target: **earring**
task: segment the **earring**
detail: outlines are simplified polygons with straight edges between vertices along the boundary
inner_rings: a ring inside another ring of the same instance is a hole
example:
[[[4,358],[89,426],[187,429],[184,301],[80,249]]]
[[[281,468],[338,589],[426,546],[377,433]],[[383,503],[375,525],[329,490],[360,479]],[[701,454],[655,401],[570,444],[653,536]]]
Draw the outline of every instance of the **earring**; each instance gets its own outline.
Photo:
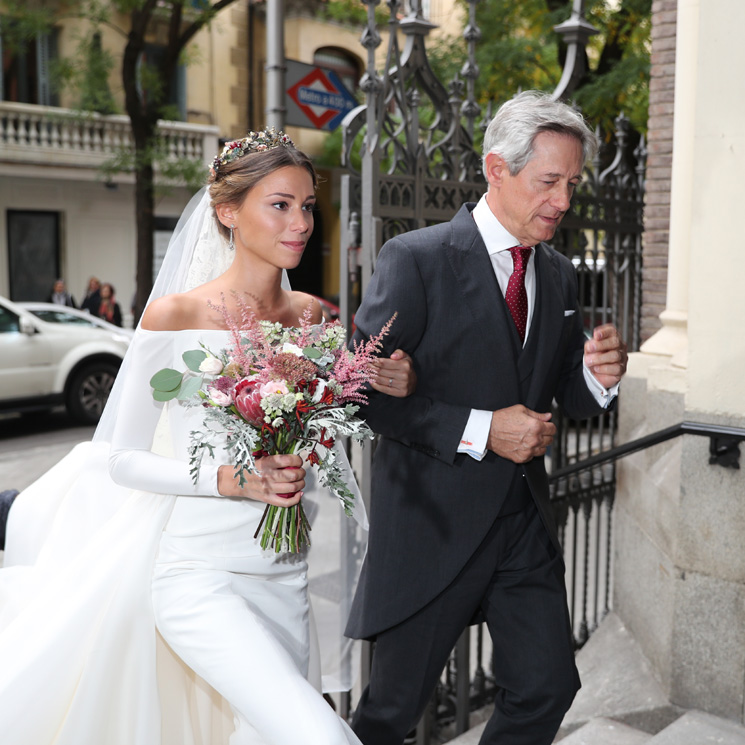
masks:
[[[234,235],[233,235],[235,227],[232,223],[230,229],[230,236],[228,245],[228,249],[232,251],[235,251]]]

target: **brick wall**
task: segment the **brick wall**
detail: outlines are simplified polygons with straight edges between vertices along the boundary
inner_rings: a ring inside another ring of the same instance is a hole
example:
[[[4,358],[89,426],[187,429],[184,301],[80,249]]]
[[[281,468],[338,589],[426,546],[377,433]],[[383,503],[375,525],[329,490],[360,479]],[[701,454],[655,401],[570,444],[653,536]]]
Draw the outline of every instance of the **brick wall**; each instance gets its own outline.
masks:
[[[645,204],[645,229],[643,241],[641,340],[645,340],[660,328],[659,314],[665,309],[669,242],[670,188],[671,181],[676,31],[677,0],[654,0],[652,4],[652,33],[649,115],[648,126],[648,151]]]

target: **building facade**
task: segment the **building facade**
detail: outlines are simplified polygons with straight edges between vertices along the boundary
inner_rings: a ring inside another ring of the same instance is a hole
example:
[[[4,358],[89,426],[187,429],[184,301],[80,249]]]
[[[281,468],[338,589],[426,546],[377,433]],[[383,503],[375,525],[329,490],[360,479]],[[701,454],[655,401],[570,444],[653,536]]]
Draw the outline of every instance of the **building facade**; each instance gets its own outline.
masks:
[[[645,303],[650,310],[662,307],[655,331],[632,357],[622,387],[619,442],[631,440],[684,421],[745,428],[745,337],[740,328],[745,312],[742,278],[745,274],[745,255],[739,246],[740,175],[745,167],[745,94],[731,74],[745,66],[745,50],[738,37],[745,18],[745,5],[739,0],[657,0],[653,3],[658,83],[650,93],[650,145],[660,143],[657,178],[668,185],[648,197],[647,249],[652,247]],[[745,486],[742,469],[714,465],[708,437],[686,435],[628,457],[619,462],[615,517],[614,608],[642,647],[672,704],[685,708],[695,708],[742,722],[745,718]]]
[[[136,239],[133,176],[126,171],[104,173],[101,168],[121,146],[131,142],[127,117],[122,114],[92,114],[81,111],[80,94],[75,89],[56,91],[53,82],[55,61],[76,57],[86,24],[61,17],[49,34],[39,35],[22,49],[2,47],[3,75],[0,90],[0,294],[16,300],[44,299],[56,277],[63,277],[74,297],[80,301],[90,276],[113,283],[126,317],[135,288]],[[179,66],[171,102],[175,120],[161,123],[161,135],[175,157],[194,158],[206,167],[225,139],[234,139],[266,124],[266,2],[238,0],[217,14],[210,25],[199,32],[188,48],[188,63]],[[337,21],[324,11],[325,3],[287,3],[284,16],[285,58],[334,69],[353,93],[364,69],[366,51],[360,43],[361,24],[352,14]],[[333,298],[338,293],[339,275],[338,173],[334,167],[322,169],[317,228],[294,284],[301,289]],[[102,25],[93,42],[110,55],[114,63],[108,74],[109,102],[117,112],[125,111],[121,69],[128,19],[114,18],[123,33]],[[178,217],[192,193],[192,188],[161,184],[156,195],[156,249],[155,269]],[[297,146],[316,157],[323,149],[327,133],[308,128],[286,127]],[[429,11],[435,23],[444,22],[457,33],[460,16],[453,0],[430,0]],[[144,55],[154,61],[162,52],[167,25],[154,23]],[[360,2],[356,13],[366,12]]]

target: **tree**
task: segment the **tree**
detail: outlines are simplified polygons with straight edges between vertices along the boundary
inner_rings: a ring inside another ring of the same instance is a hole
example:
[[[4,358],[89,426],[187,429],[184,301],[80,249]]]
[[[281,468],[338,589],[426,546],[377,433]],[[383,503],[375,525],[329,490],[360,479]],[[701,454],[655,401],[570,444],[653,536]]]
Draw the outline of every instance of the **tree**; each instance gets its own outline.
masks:
[[[520,91],[530,89],[553,91],[561,79],[566,46],[554,27],[570,17],[572,0],[481,0],[476,7],[476,21],[482,35],[476,46],[476,59],[480,72],[475,84],[475,96],[484,113],[490,103],[493,110]],[[598,127],[603,138],[609,140],[615,129],[615,117],[623,111],[638,134],[646,134],[650,66],[651,0],[587,0],[585,17],[599,32],[589,40],[586,56],[586,73],[571,97],[592,125]],[[446,86],[460,72],[467,59],[466,43],[460,34],[428,42],[428,59],[438,79]],[[327,166],[338,165],[342,146],[341,130],[326,138],[320,163]],[[427,123],[435,115],[427,98],[419,104],[420,122]],[[475,136],[477,150],[480,145],[481,132],[477,130]],[[468,15],[465,0],[459,0],[464,7],[464,18]]]
[[[483,106],[492,101],[495,107],[521,90],[530,89],[552,91],[560,80],[566,47],[553,27],[569,18],[572,3],[566,0],[483,0],[476,7],[476,20],[482,34],[475,51],[480,74],[476,82],[476,97]],[[592,124],[599,126],[605,137],[614,130],[613,118],[622,110],[639,133],[646,132],[648,100],[650,31],[652,0],[587,0],[585,17],[599,32],[589,40],[587,52],[587,72],[571,96]],[[430,59],[440,78],[447,81],[460,70],[466,59],[465,42],[460,38],[452,37],[432,46]]]
[[[125,110],[130,120],[134,147],[132,152],[121,153],[111,168],[133,170],[135,178],[135,212],[137,229],[136,318],[141,314],[152,286],[155,186],[156,167],[161,164],[169,175],[193,173],[196,164],[167,162],[159,144],[158,121],[172,117],[173,88],[179,63],[185,59],[188,45],[199,31],[208,26],[217,14],[237,0],[5,0],[3,34],[6,43],[20,43],[68,18],[81,23],[79,55],[75,60],[61,60],[57,67],[59,85],[72,85],[76,89],[80,107],[110,114],[114,105],[105,83],[115,59],[100,46],[100,34],[103,28],[114,29],[125,41],[119,71],[124,96]],[[163,41],[161,54],[154,58],[145,56],[147,42],[156,36]]]

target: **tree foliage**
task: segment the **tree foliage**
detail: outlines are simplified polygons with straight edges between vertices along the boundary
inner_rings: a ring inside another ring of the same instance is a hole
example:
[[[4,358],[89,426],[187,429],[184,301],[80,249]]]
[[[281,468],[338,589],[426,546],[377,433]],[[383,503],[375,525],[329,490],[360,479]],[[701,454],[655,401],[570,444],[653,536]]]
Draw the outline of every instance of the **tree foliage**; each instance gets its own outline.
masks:
[[[111,114],[115,109],[114,98],[109,90],[109,72],[116,67],[124,98],[124,109],[130,120],[133,148],[116,153],[106,167],[109,174],[122,169],[133,170],[135,175],[135,210],[137,226],[137,282],[136,307],[140,313],[152,286],[155,185],[157,172],[159,180],[192,178],[197,167],[192,163],[173,161],[162,146],[158,126],[159,120],[174,118],[174,86],[179,65],[186,60],[188,46],[198,32],[207,26],[221,10],[233,4],[237,0],[3,0],[3,38],[6,44],[22,44],[64,22],[66,30],[75,25],[78,51],[70,58],[58,60],[55,69],[57,84],[71,89],[79,107],[84,110]],[[104,30],[113,31],[121,41],[121,56],[101,47],[100,38]],[[147,56],[148,44],[158,41],[159,54]]]
[[[497,106],[521,90],[532,89],[551,91],[555,89],[561,77],[566,47],[553,27],[569,18],[572,3],[564,0],[483,0],[476,7],[476,19],[482,35],[476,49],[476,59],[481,72],[476,82],[476,97],[483,106],[490,102]],[[587,49],[587,72],[571,96],[592,124],[598,126],[604,134],[614,131],[614,117],[622,111],[639,133],[646,132],[647,121],[651,19],[651,0],[586,0],[585,18],[599,31],[589,41]],[[432,47],[430,59],[440,79],[448,80],[461,69],[467,57],[465,41],[459,37],[450,37]]]
[[[533,89],[551,92],[557,87],[562,75],[566,46],[554,27],[570,18],[571,0],[481,0],[476,6],[476,22],[482,35],[476,46],[476,59],[480,72],[475,84],[475,95],[484,112],[490,103],[493,110],[521,90]],[[609,139],[615,129],[615,118],[622,111],[638,134],[646,134],[650,62],[651,0],[587,0],[585,17],[599,32],[588,41],[585,74],[570,98],[581,110],[592,126],[599,128],[602,138]],[[460,73],[467,58],[467,45],[459,34],[428,42],[428,59],[437,77],[445,85]],[[327,136],[321,162],[327,166],[338,165],[341,152],[341,131]],[[426,98],[420,105],[420,122],[431,121],[431,105]],[[466,18],[467,8],[465,0],[460,0]],[[475,132],[478,148],[481,132]]]

